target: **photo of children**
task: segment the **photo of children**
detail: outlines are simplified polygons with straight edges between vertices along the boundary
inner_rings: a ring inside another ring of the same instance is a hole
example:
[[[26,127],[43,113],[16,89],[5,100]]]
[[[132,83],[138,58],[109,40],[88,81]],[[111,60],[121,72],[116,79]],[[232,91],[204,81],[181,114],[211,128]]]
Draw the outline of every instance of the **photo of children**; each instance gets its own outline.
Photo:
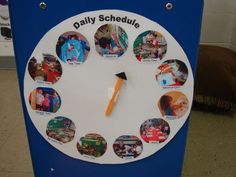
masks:
[[[118,57],[122,56],[127,49],[128,45],[128,37],[126,32],[120,26],[111,24],[105,24],[98,28],[98,29],[94,36],[95,40],[96,49],[99,54],[104,57],[118,58]]]
[[[56,52],[59,58],[64,62],[70,64],[81,64],[85,62],[87,58],[88,54],[90,50],[89,42],[87,40],[82,34],[75,32],[66,32],[59,37],[56,46]]]
[[[158,32],[149,30],[140,34],[136,39],[133,46],[134,52],[135,55],[138,61],[143,62],[149,62],[162,60],[167,51],[167,43],[163,35]]]
[[[31,58],[28,64],[28,71],[32,79],[36,81],[42,81],[53,84],[58,81],[61,77],[62,73],[62,67],[59,61],[53,55],[47,54],[42,54],[42,58],[39,58],[37,59],[34,57]]]
[[[159,119],[155,118],[154,119],[150,119],[146,121],[141,125],[140,132],[142,138],[145,142],[150,143],[154,143],[156,144],[164,142],[168,137],[170,133],[170,127],[168,123],[162,119],[158,118]]]
[[[132,159],[137,157],[141,154],[143,150],[143,146],[142,142],[139,138],[135,136],[123,135],[116,139],[115,143],[113,145],[113,149],[116,155],[121,158],[126,159]]]
[[[161,112],[162,116],[164,116],[171,120],[177,119],[183,117],[188,110],[189,108],[189,102],[187,98],[183,93],[177,91],[173,91],[167,93],[161,97],[158,103],[158,106]]]
[[[67,143],[73,140],[73,139],[75,135],[75,126],[73,122],[69,119],[65,117],[55,117],[55,118],[49,121],[48,123],[46,132],[47,136],[51,138],[61,142],[63,143]]]
[[[98,158],[99,157],[100,157],[106,152],[107,148],[107,143],[105,139],[100,135],[91,133],[92,134],[90,134],[85,135],[85,137],[80,138],[80,142],[77,143],[77,148],[79,152],[81,155],[85,155]]]
[[[186,65],[182,61],[176,60],[167,60],[157,68],[156,80],[157,80],[161,87],[176,87],[184,85],[188,77],[188,69]]]
[[[46,112],[53,113],[57,112],[60,107],[61,103],[61,101],[60,97],[56,91],[54,89],[50,88],[42,87],[38,87],[38,88],[34,90],[30,93],[29,100],[30,105],[33,110],[41,111]]]

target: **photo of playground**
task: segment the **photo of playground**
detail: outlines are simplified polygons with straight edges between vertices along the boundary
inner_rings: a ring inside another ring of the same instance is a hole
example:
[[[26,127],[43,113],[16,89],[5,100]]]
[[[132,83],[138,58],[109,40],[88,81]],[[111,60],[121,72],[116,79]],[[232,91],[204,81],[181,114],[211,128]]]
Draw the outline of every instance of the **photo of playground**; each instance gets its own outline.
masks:
[[[77,143],[77,148],[79,152],[81,155],[85,155],[97,158],[100,157],[106,152],[107,148],[107,143],[105,139],[100,135],[91,133],[91,134],[84,135],[86,136],[81,138],[80,137],[80,142]]]
[[[136,39],[133,46],[134,53],[138,61],[143,62],[147,62],[158,61],[162,60],[167,51],[167,44],[166,40],[163,35],[158,32],[154,31],[148,31],[141,33]]]
[[[115,143],[113,144],[113,148],[116,155],[121,158],[126,159],[132,159],[137,157],[141,154],[143,150],[143,146],[142,142],[138,137],[134,136],[124,135],[125,136],[120,136],[120,137],[116,139]]]
[[[164,142],[168,137],[170,133],[170,127],[168,123],[164,120],[159,118],[154,118],[146,121],[141,125],[140,129],[140,133],[143,140],[148,143],[154,143],[156,144]]]
[[[158,103],[158,106],[161,112],[162,116],[164,116],[171,120],[183,117],[188,110],[189,108],[189,102],[187,98],[183,93],[177,91],[173,91],[167,93],[161,97]]]
[[[60,63],[56,58],[56,57],[50,54],[42,54],[42,58],[37,58],[37,59],[34,57],[31,58],[28,64],[28,71],[32,79],[36,81],[41,81],[48,82],[52,84],[53,84],[59,80],[62,74],[62,67]]]
[[[87,40],[82,34],[75,32],[66,32],[59,37],[56,46],[56,52],[59,58],[64,62],[70,64],[81,64],[86,61],[88,54],[90,50],[89,42]]]
[[[49,121],[48,123],[46,132],[47,136],[51,138],[61,142],[63,143],[67,143],[73,140],[73,139],[75,135],[75,126],[73,122],[69,119],[65,117],[55,117],[55,118]]]
[[[54,89],[50,88],[42,87],[38,87],[38,88],[32,91],[29,96],[29,102],[32,109],[35,110],[40,111],[53,113],[57,112],[60,107],[61,103],[61,101],[60,97],[56,91]]]
[[[167,86],[172,87],[176,87],[184,85],[188,77],[188,69],[184,62],[183,62],[179,60],[167,60],[157,68],[156,80],[157,80],[160,86],[165,87]]]
[[[126,32],[122,28],[117,25],[110,24],[106,24],[102,26],[98,28],[98,29],[94,36],[95,40],[96,49],[99,54],[104,57],[111,57],[116,58],[122,56],[127,49],[128,45],[128,37]]]

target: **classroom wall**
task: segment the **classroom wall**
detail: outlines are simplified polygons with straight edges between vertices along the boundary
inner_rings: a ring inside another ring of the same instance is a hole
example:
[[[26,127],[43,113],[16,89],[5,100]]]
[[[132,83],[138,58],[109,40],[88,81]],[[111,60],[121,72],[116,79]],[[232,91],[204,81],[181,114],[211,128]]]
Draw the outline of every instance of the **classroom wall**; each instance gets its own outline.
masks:
[[[0,0],[0,56],[13,56],[12,35],[11,37],[11,34],[9,13],[8,9],[7,2],[6,0]]]
[[[234,12],[234,21],[233,19],[234,23],[232,31],[232,36],[231,34],[232,38],[231,36],[231,42],[236,52],[236,3],[235,1]]]
[[[235,20],[236,20],[235,16],[236,6],[236,0],[205,0],[205,4],[204,11],[202,27],[201,42],[202,43],[204,43],[214,45],[218,45],[236,49],[236,48],[234,48],[236,45],[236,24]]]

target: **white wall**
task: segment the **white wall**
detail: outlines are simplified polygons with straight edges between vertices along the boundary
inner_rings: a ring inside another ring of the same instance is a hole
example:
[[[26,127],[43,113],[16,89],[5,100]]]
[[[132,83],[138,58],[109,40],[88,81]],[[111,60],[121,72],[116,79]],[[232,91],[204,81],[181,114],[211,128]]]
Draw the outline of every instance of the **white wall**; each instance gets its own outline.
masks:
[[[234,47],[234,48],[236,52],[236,3],[235,1],[234,8],[234,23],[231,36],[231,42]]]
[[[13,56],[13,49],[12,42],[11,38],[7,38],[0,33],[0,56]],[[10,28],[10,21],[9,17],[8,6],[4,6],[0,4],[0,28],[4,27],[5,29],[5,27]]]
[[[202,32],[201,39],[201,43],[205,43],[215,45],[219,45],[231,48],[236,48],[236,0],[205,0],[205,5],[203,19]]]

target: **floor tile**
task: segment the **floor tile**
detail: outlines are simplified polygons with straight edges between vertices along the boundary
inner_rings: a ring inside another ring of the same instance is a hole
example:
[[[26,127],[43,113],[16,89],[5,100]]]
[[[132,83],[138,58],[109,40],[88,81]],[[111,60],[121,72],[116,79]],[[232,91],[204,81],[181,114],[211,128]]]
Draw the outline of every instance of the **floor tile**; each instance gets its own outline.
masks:
[[[25,130],[21,130],[15,129],[13,132],[13,133],[7,141],[1,148],[0,153],[0,171],[3,172],[8,172],[10,171],[15,172],[19,171],[24,172],[32,172],[31,160],[30,158],[29,151]]]
[[[35,176],[31,173],[17,172],[0,172],[0,177],[33,177]]]
[[[23,117],[20,100],[19,91],[17,80],[16,73],[14,70],[6,71],[0,70],[0,80],[4,80],[4,82],[1,82],[0,87],[0,98],[1,96],[0,103],[0,117],[1,121],[0,128],[0,149],[2,148],[1,147],[11,135],[12,131],[15,127],[17,124],[18,119],[22,119]]]

